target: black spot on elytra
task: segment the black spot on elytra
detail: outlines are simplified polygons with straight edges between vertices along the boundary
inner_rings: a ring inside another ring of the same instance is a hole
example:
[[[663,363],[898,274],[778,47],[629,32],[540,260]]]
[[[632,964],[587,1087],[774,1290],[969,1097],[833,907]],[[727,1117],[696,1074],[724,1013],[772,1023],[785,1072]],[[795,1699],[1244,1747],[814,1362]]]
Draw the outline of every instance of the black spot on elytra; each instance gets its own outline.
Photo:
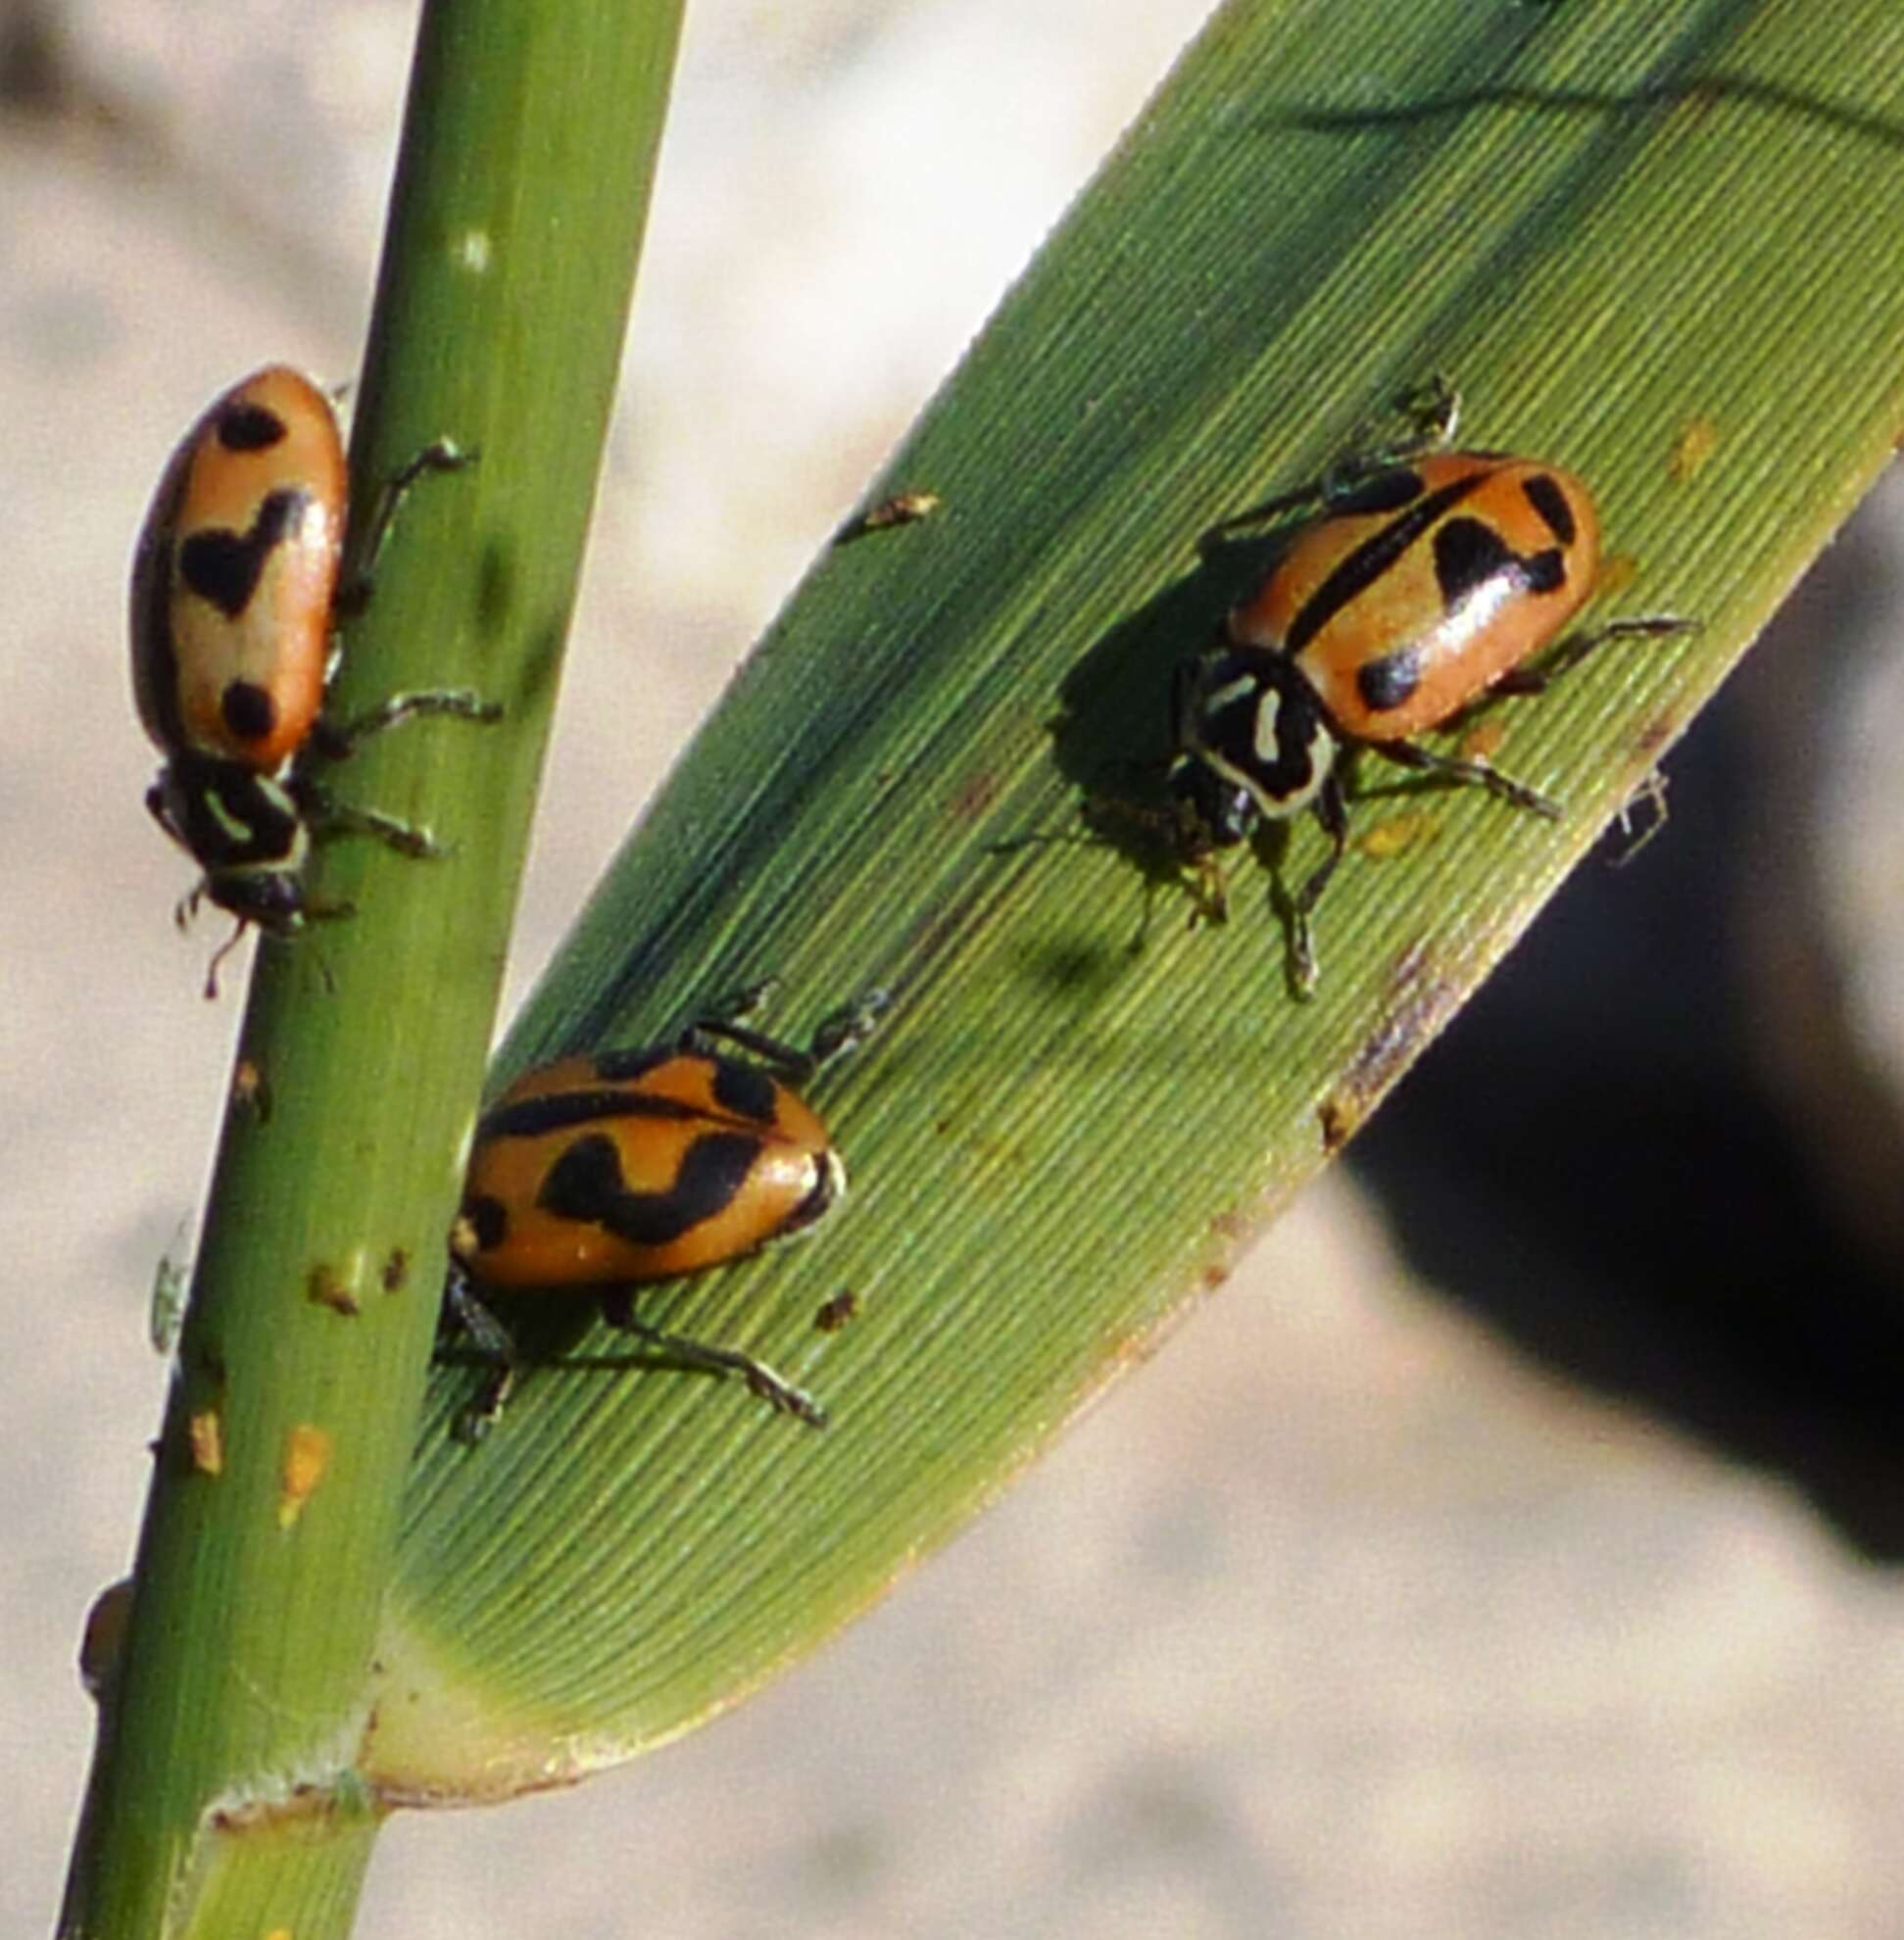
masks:
[[[269,738],[276,727],[279,711],[273,698],[268,690],[248,681],[234,680],[226,684],[220,697],[220,711],[225,726],[234,739],[241,742],[261,742]]]
[[[1519,556],[1504,542],[1492,525],[1465,517],[1452,519],[1436,532],[1433,543],[1437,578],[1445,610],[1452,613],[1484,587],[1503,577],[1523,591],[1543,595],[1561,589],[1566,577],[1564,554],[1556,547]]]
[[[608,1134],[602,1133],[582,1136],[566,1146],[549,1170],[536,1196],[536,1205],[553,1216],[582,1224],[600,1224],[615,1197],[625,1189],[618,1146]]]
[[[466,1222],[474,1237],[477,1253],[491,1252],[502,1245],[508,1237],[510,1224],[507,1209],[501,1201],[488,1194],[471,1194],[464,1200],[461,1210],[461,1219]]]
[[[1561,548],[1571,548],[1577,539],[1577,526],[1572,507],[1564,491],[1549,473],[1538,473],[1524,482],[1523,491],[1529,503],[1546,525]]]
[[[713,1067],[712,1094],[718,1104],[738,1116],[762,1125],[772,1126],[776,1115],[778,1089],[770,1075],[760,1068],[725,1058],[711,1059]]]
[[[1523,558],[1519,561],[1522,583],[1527,590],[1539,594],[1553,593],[1562,589],[1567,578],[1564,557],[1558,548],[1550,548]]]
[[[288,430],[282,418],[268,408],[253,402],[237,402],[226,407],[218,413],[216,434],[220,445],[227,451],[245,453],[268,450],[284,440]]]
[[[1411,698],[1419,686],[1422,672],[1421,657],[1417,648],[1410,646],[1366,663],[1357,668],[1356,684],[1359,697],[1368,710],[1379,712],[1399,707]]]
[[[1512,567],[1516,558],[1492,525],[1474,518],[1452,518],[1435,534],[1433,547],[1436,574],[1444,611],[1457,611],[1476,592]]]
[[[587,1135],[571,1143],[550,1169],[537,1195],[537,1206],[557,1218],[597,1226],[634,1245],[659,1246],[670,1243],[722,1211],[741,1188],[759,1155],[760,1140],[743,1133],[709,1133],[689,1143],[672,1186],[659,1192],[638,1192],[627,1188],[616,1141],[606,1134]]]
[[[267,560],[288,531],[302,516],[310,496],[296,487],[271,492],[264,501],[250,529],[242,535],[223,528],[192,533],[179,547],[179,574],[189,590],[231,619],[237,618],[250,603]]]

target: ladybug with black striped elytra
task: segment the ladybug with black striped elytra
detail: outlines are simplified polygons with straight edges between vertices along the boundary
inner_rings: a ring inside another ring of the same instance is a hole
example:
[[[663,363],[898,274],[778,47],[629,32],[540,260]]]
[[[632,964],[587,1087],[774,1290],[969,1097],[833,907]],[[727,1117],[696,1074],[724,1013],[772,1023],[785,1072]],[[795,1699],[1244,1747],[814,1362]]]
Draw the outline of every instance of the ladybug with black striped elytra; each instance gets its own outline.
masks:
[[[322,711],[330,673],[348,504],[348,468],[335,410],[318,387],[289,366],[269,364],[217,398],[180,442],[156,491],[135,551],[129,602],[133,683],[140,719],[167,762],[146,797],[149,812],[204,869],[204,880],[178,907],[180,926],[206,898],[238,920],[280,938],[347,908],[311,901],[300,879],[314,832],[369,834],[411,856],[440,853],[429,836],[377,811],[345,808],[288,767],[308,744],[338,759],[366,735],[420,713],[493,721],[501,711],[464,690],[398,695],[350,724],[325,721]],[[398,505],[417,478],[469,462],[452,444],[442,440],[422,451],[383,491],[366,547],[366,571],[352,595],[361,601]]]
[[[824,1426],[824,1412],[807,1396],[750,1356],[659,1332],[633,1317],[629,1287],[689,1276],[811,1230],[845,1198],[846,1167],[822,1121],[796,1089],[868,1037],[888,999],[877,990],[826,1019],[805,1051],[718,1016],[699,1018],[673,1039],[650,1046],[570,1056],[530,1070],[509,1086],[476,1124],[460,1213],[452,1231],[447,1309],[498,1372],[460,1427],[464,1439],[478,1439],[502,1410],[520,1363],[513,1342],[480,1296],[494,1291],[601,1293],[607,1318],[688,1365],[741,1377],[758,1396],[812,1426]],[[752,1053],[745,1060],[713,1048],[718,1037]]]
[[[1592,497],[1580,477],[1544,461],[1480,450],[1447,450],[1459,410],[1452,388],[1438,387],[1418,443],[1340,465],[1330,477],[1223,523],[1213,537],[1320,504],[1319,513],[1296,530],[1264,578],[1230,610],[1220,640],[1179,671],[1168,825],[1179,858],[1212,881],[1212,851],[1245,841],[1260,820],[1315,812],[1331,849],[1292,900],[1292,981],[1306,995],[1316,977],[1309,918],[1345,850],[1347,826],[1342,756],[1357,748],[1453,784],[1480,786],[1508,804],[1552,818],[1561,812],[1553,800],[1479,759],[1433,752],[1412,738],[1445,724],[1485,694],[1534,693],[1608,639],[1681,632],[1695,623],[1668,615],[1620,619],[1569,640],[1558,637],[1595,589],[1600,530]],[[1526,664],[1552,645],[1546,664]],[[1206,892],[1220,914],[1221,889]]]

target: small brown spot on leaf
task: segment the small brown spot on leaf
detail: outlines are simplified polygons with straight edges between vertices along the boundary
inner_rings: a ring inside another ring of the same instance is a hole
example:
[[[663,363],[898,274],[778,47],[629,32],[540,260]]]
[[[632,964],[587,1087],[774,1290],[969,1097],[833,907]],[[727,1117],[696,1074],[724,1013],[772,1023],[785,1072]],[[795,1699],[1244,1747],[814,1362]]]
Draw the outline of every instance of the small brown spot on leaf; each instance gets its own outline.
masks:
[[[1398,959],[1391,977],[1390,1005],[1350,1060],[1339,1082],[1317,1109],[1324,1149],[1332,1154],[1339,1151],[1453,1010],[1460,996],[1454,981],[1437,971],[1428,948],[1417,943]]]
[[[1360,1114],[1354,1098],[1342,1093],[1334,1093],[1323,1100],[1318,1110],[1324,1150],[1332,1156],[1343,1148],[1359,1126]]]
[[[334,1811],[338,1800],[330,1788],[313,1783],[299,1783],[284,1796],[275,1796],[240,1806],[215,1808],[210,1817],[213,1826],[222,1834],[233,1835],[322,1819]],[[289,1940],[289,1929],[278,1928],[274,1934]]]
[[[852,1321],[857,1313],[859,1305],[858,1294],[846,1287],[821,1304],[815,1313],[814,1326],[818,1331],[829,1334],[838,1332]]]
[[[307,1278],[307,1298],[314,1303],[327,1308],[347,1318],[355,1318],[362,1312],[361,1304],[354,1291],[328,1264],[319,1263],[312,1268]]]
[[[835,535],[834,545],[844,546],[874,533],[920,521],[935,512],[943,502],[939,494],[926,490],[908,490],[894,494],[847,522]]]
[[[953,795],[950,803],[952,813],[960,820],[977,820],[997,799],[999,791],[996,777],[988,771],[969,778]]]

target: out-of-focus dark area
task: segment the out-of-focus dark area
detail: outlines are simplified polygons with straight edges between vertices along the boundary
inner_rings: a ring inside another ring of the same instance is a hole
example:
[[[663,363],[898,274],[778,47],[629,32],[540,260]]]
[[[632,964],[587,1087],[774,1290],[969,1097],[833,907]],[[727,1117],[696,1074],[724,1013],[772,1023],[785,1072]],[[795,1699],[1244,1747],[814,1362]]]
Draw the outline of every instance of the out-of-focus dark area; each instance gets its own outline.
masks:
[[[1904,1695],[1897,1557],[1898,1100],[1904,1090],[1904,657],[1898,654],[1904,497],[1894,485],[1844,535],[1725,698],[1669,759],[1671,821],[1620,868],[1617,832],[1333,1171],[1192,1322],[970,1532],[831,1648],[708,1730],[593,1785],[492,1812],[399,1818],[376,1855],[362,1928],[366,1940],[621,1934],[1501,1936],[1875,1936],[1904,1929],[1893,1722]],[[9,909],[0,1042],[14,1114],[4,1181],[14,1387],[0,1456],[10,1568],[0,1576],[0,1732],[14,1811],[0,1931],[45,1930],[55,1905],[92,1731],[73,1659],[87,1604],[129,1561],[166,1378],[145,1337],[148,1289],[202,1188],[240,1004],[199,999],[210,930],[180,941],[169,917],[190,875],[139,805],[155,762],[131,711],[122,612],[130,542],[171,445],[211,394],[269,358],[347,379],[364,330],[415,11],[392,0],[251,1],[82,0],[0,16],[0,541],[12,565],[0,718],[0,841]],[[519,992],[745,648],[1205,12],[1203,0],[1106,10],[1092,0],[702,0],[693,8],[513,976]]]
[[[1408,1263],[1523,1350],[1603,1394],[1643,1407],[1732,1460],[1792,1480],[1841,1538],[1875,1560],[1896,1563],[1904,1540],[1904,1435],[1899,1434],[1904,1301],[1896,1243],[1904,1214],[1897,1080],[1904,1050],[1904,835],[1882,807],[1904,808],[1904,787],[1854,770],[1884,760],[1904,718],[1870,671],[1904,649],[1904,489],[1893,479],[1817,566],[1725,693],[1670,759],[1669,820],[1640,803],[1632,830],[1615,829],[1355,1144],[1352,1170],[1376,1193]],[[1889,979],[1888,1038],[1873,1042],[1853,994],[1860,980]],[[1846,875],[1889,878],[1890,908],[1861,911]],[[1889,944],[1888,965],[1859,954]]]

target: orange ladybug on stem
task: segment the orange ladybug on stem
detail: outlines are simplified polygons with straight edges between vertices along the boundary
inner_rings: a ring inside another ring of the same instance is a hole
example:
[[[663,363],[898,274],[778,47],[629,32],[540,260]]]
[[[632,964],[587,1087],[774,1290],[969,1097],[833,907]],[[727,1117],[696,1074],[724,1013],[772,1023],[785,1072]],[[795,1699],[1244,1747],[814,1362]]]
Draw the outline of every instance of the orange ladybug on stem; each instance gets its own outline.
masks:
[[[337,759],[366,735],[420,713],[493,721],[500,711],[464,690],[398,695],[349,724],[327,722],[322,713],[340,606],[362,603],[396,510],[417,478],[469,462],[446,440],[425,448],[383,491],[373,514],[362,581],[340,601],[339,578],[348,508],[348,471],[332,403],[310,380],[285,365],[258,370],[217,399],[181,441],[162,477],[137,543],[131,580],[130,617],[133,686],[141,722],[167,761],[145,799],[156,821],[204,868],[204,879],[179,907],[180,926],[206,898],[246,924],[282,937],[347,908],[311,901],[300,880],[313,833],[366,833],[413,856],[440,853],[428,835],[374,810],[347,809],[287,767],[309,745]]]

